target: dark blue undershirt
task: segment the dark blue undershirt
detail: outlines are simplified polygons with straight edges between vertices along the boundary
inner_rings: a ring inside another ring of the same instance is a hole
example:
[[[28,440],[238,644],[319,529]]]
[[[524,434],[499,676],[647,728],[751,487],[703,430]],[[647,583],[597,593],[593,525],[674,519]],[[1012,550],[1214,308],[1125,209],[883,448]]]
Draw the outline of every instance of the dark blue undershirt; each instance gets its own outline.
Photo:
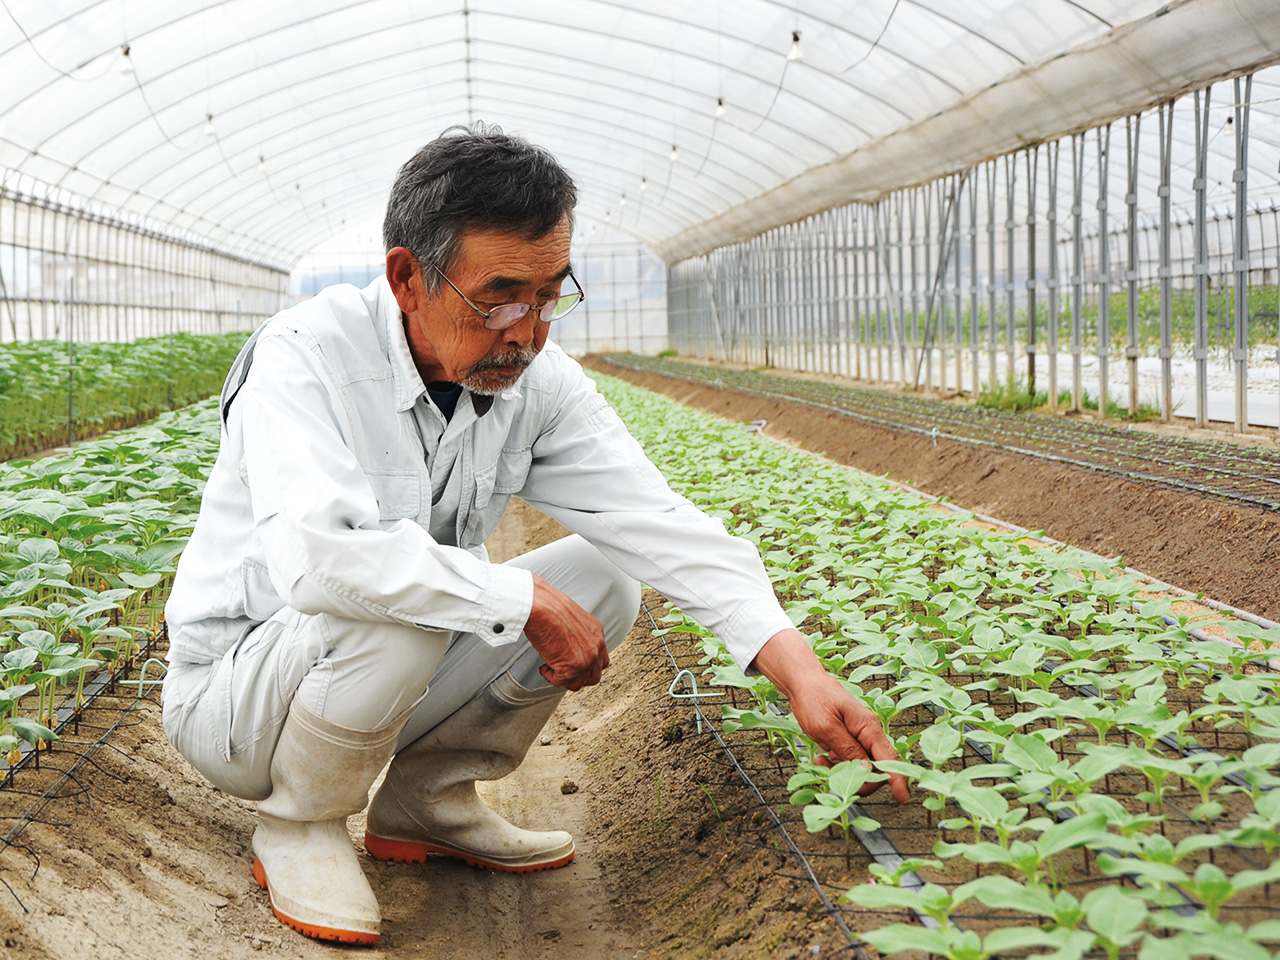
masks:
[[[433,402],[442,413],[446,421],[450,421],[455,411],[457,402],[462,392],[462,387],[459,383],[447,382],[436,382],[426,386],[427,392]]]

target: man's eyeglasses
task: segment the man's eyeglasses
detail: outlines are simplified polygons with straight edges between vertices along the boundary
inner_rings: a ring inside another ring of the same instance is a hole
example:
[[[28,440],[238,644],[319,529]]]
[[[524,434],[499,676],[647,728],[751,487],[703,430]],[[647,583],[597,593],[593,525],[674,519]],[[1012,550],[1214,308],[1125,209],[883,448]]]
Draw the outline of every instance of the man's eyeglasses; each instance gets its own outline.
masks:
[[[560,319],[572,311],[577,305],[585,300],[585,293],[572,273],[566,274],[576,287],[576,292],[559,296],[538,304],[524,302],[503,304],[495,307],[489,311],[484,310],[459,290],[440,269],[433,264],[433,269],[483,321],[483,326],[487,329],[496,331],[506,329],[523,319],[531,310],[536,311],[540,320],[547,322]]]

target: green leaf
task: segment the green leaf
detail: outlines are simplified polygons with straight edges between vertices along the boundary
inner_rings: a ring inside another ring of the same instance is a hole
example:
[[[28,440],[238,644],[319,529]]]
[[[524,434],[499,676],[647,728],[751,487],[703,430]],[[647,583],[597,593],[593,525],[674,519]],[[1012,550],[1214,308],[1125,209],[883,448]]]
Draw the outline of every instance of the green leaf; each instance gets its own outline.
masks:
[[[19,556],[31,563],[53,563],[59,558],[59,549],[57,543],[47,538],[37,537],[21,541],[16,551]]]
[[[919,742],[924,757],[931,763],[938,766],[953,758],[959,750],[963,741],[961,732],[944,721],[933,725],[924,731]]]
[[[862,934],[863,938],[881,953],[888,955],[904,951],[917,951],[928,954],[950,955],[950,944],[941,929],[929,929],[918,925],[898,923],[889,925],[873,931],[867,931]]]
[[[1009,877],[998,875],[992,875],[970,881],[956,888],[952,896],[958,901],[974,898],[990,908],[1002,910],[1015,910],[1051,918],[1057,915],[1053,899],[1046,889],[1025,885]]]
[[[150,589],[157,585],[161,580],[163,575],[159,573],[136,574],[128,572],[124,572],[120,574],[120,579],[131,586],[141,589]]]
[[[1037,927],[1025,927],[1005,927],[991,932],[983,939],[983,949],[992,954],[999,954],[1009,951],[1028,949],[1032,947],[1056,945],[1057,939],[1050,932]]]
[[[1055,751],[1040,737],[1029,734],[1015,734],[1010,737],[1003,753],[1004,760],[1023,770],[1050,771],[1060,760]]]
[[[1114,944],[1124,946],[1136,940],[1141,935],[1137,931],[1147,918],[1146,902],[1133,897],[1114,887],[1101,887],[1090,892],[1083,901],[1087,923],[1092,930]]]
[[[1106,817],[1101,814],[1089,814],[1076,816],[1049,827],[1042,832],[1035,845],[1041,856],[1046,859],[1069,849],[1103,841],[1108,837]]]
[[[38,741],[53,742],[59,739],[56,733],[47,727],[27,718],[14,716],[9,719],[11,727],[20,738],[33,746],[37,745]]]
[[[901,887],[876,884],[866,884],[849,889],[841,898],[859,906],[874,909],[894,909],[917,910],[922,909],[919,897],[915,892]]]

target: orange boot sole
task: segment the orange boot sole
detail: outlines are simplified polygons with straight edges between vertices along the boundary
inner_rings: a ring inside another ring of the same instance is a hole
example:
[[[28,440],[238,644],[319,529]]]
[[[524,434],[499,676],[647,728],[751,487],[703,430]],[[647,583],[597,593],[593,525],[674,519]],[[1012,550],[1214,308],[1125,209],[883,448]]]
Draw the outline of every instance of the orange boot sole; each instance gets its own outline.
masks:
[[[272,904],[272,911],[281,922],[303,935],[316,939],[359,945],[375,945],[379,939],[378,934],[324,927],[300,922],[284,914]],[[253,874],[255,880],[263,890],[269,891],[268,879],[259,859],[254,857]]]
[[[366,832],[365,837],[365,847],[369,854],[376,859],[406,863],[425,863],[430,855],[445,856],[460,859],[474,867],[513,873],[526,873],[558,868],[568,865],[574,858],[576,850],[556,859],[533,864],[514,865],[485,859],[463,851],[420,842],[385,839]]]

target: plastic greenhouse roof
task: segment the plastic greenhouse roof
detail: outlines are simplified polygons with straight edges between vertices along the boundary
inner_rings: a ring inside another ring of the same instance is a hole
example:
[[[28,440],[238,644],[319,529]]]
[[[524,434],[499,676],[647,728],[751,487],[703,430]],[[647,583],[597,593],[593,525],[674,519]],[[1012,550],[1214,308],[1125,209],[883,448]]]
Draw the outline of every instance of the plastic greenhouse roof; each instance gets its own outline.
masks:
[[[0,183],[11,187],[36,180],[108,212],[140,217],[256,258],[287,265],[331,236],[380,221],[388,185],[399,164],[445,127],[478,119],[493,121],[549,147],[572,171],[581,185],[580,222],[643,241],[672,261],[851,199],[871,199],[896,186],[926,180],[989,156],[1141,107],[1223,75],[1272,62],[1280,49],[1280,23],[1273,0],[871,0],[853,6],[845,0],[651,0],[647,2],[474,0],[456,4],[386,0],[0,0]],[[1273,197],[1280,142],[1277,80],[1269,71],[1255,80],[1253,162]]]

